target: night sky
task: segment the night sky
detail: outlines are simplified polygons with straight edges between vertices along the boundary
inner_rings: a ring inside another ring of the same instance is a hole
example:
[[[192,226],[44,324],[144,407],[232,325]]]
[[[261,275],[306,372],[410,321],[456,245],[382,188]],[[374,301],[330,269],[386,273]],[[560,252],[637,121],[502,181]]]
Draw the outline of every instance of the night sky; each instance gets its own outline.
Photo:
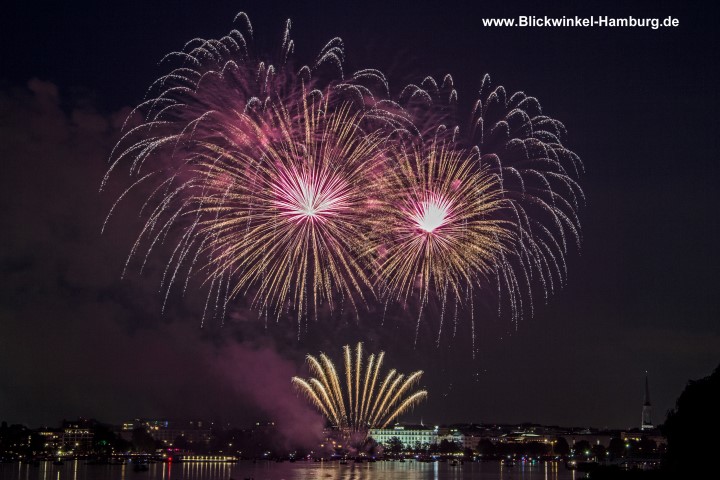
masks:
[[[322,350],[338,356],[343,343],[364,340],[369,351],[386,350],[388,363],[406,370],[423,369],[429,400],[402,420],[431,423],[470,422],[520,422],[622,428],[639,426],[645,371],[649,372],[655,423],[661,422],[688,380],[709,374],[720,361],[719,193],[718,27],[710,2],[648,1],[475,2],[258,2],[235,1],[13,2],[0,21],[0,225],[0,419],[35,426],[83,415],[117,423],[131,417],[201,417],[243,424],[266,418],[283,423],[290,436],[319,421],[290,388],[289,377],[303,371],[303,354]],[[194,37],[216,38],[230,31],[234,14],[248,12],[261,50],[278,50],[285,18],[292,18],[297,61],[310,63],[327,40],[339,35],[346,43],[347,71],[370,67],[385,71],[395,91],[407,82],[451,72],[463,103],[470,104],[484,72],[511,91],[522,90],[540,99],[546,113],[566,123],[569,146],[581,156],[587,170],[581,180],[588,200],[582,212],[583,240],[581,251],[570,253],[568,286],[516,325],[490,309],[475,311],[477,356],[471,356],[469,318],[461,318],[457,336],[435,345],[435,330],[423,325],[419,342],[414,346],[415,317],[395,312],[381,326],[377,309],[362,313],[360,322],[332,317],[310,322],[299,339],[292,318],[265,326],[239,299],[224,324],[211,320],[201,329],[199,316],[205,296],[198,282],[184,298],[172,294],[164,316],[158,291],[160,264],[152,264],[142,276],[136,269],[121,281],[122,266],[141,224],[132,208],[119,210],[102,236],[99,229],[118,191],[98,192],[108,157],[129,108],[140,102],[151,82],[166,71],[156,62]],[[681,25],[676,29],[483,28],[481,18],[519,15],[677,17]]]

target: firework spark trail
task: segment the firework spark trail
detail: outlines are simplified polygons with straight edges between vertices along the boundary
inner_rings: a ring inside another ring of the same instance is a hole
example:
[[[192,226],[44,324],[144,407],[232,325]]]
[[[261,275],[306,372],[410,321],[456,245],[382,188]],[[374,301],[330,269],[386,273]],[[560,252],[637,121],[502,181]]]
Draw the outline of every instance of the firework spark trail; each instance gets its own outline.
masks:
[[[114,203],[102,228],[128,194],[146,185],[151,191],[140,211],[146,222],[131,249],[124,271],[136,255],[144,269],[151,254],[171,238],[177,238],[162,274],[163,309],[176,282],[185,293],[192,275],[201,274],[207,293],[204,311],[223,318],[232,300],[245,295],[264,320],[292,311],[297,315],[299,336],[303,320],[327,308],[344,314],[346,301],[354,311],[377,298],[386,310],[391,302],[406,304],[413,296],[418,304],[417,340],[420,323],[431,302],[441,306],[437,345],[442,334],[448,297],[455,301],[452,335],[456,335],[459,304],[471,311],[473,342],[475,333],[474,292],[496,292],[499,315],[505,302],[516,325],[526,310],[533,314],[533,291],[538,285],[545,300],[566,282],[570,245],[580,243],[579,210],[585,199],[577,179],[584,168],[577,155],[563,145],[566,134],[564,124],[544,114],[538,100],[521,92],[509,95],[485,76],[467,128],[456,119],[457,92],[450,74],[439,82],[430,77],[404,87],[395,98],[382,71],[366,69],[345,76],[343,42],[335,37],[322,48],[313,64],[294,69],[291,60],[295,47],[287,21],[277,63],[253,53],[253,27],[243,12],[236,17],[239,27],[219,39],[192,39],[181,52],[170,53],[161,61],[180,64],[149,86],[147,99],[131,112],[100,188],[122,164],[128,164],[133,182]],[[359,380],[355,384],[353,409],[359,415],[363,411]],[[328,398],[336,398],[339,390],[332,386]],[[138,126],[129,119],[143,116]]]
[[[311,373],[317,376],[306,380],[298,377],[293,377],[292,382],[308,399],[335,426],[345,432],[366,432],[373,428],[384,428],[399,416],[426,398],[428,393],[424,390],[419,390],[407,395],[412,388],[420,381],[423,371],[416,371],[406,377],[392,369],[385,377],[378,394],[374,393],[384,353],[380,353],[377,357],[373,354],[369,355],[363,371],[363,352],[362,343],[358,343],[355,350],[355,363],[350,345],[343,346],[343,353],[346,381],[346,389],[344,395],[340,388],[340,380],[332,362],[324,354],[320,355],[321,361],[309,354],[307,358]],[[327,394],[331,390],[335,394]]]
[[[485,75],[473,116],[471,138],[481,155],[481,160],[501,176],[506,197],[512,202],[516,218],[516,235],[520,246],[516,256],[522,265],[517,271],[529,281],[536,275],[544,288],[543,294],[545,298],[556,289],[555,282],[564,283],[567,272],[565,260],[568,250],[568,240],[572,239],[579,247],[580,237],[579,209],[585,197],[576,179],[584,168],[577,155],[564,146],[565,128],[562,123],[543,114],[538,100],[519,91],[508,98],[503,87],[491,88],[490,76]],[[517,276],[511,280],[519,287]]]

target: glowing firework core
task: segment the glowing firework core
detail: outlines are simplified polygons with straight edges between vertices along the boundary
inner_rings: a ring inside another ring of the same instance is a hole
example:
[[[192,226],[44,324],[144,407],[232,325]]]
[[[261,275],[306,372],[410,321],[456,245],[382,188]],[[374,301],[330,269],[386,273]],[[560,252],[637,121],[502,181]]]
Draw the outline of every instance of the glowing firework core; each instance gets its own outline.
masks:
[[[411,219],[413,220],[419,229],[431,235],[437,229],[447,223],[448,218],[450,214],[450,202],[439,195],[431,195],[428,199],[423,201],[416,205],[410,215]]]
[[[323,221],[350,207],[347,200],[348,188],[346,183],[336,176],[322,174],[302,173],[292,168],[292,170],[281,173],[279,183],[275,185],[273,189],[276,197],[275,206],[280,209],[280,214],[297,221]]]

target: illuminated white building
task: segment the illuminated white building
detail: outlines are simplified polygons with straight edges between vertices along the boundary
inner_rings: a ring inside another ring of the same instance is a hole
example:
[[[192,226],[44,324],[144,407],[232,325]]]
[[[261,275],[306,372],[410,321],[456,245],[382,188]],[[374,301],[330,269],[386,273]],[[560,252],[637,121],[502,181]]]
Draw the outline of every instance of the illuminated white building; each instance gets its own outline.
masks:
[[[439,442],[439,430],[437,426],[432,428],[421,426],[409,426],[395,425],[394,427],[382,429],[371,429],[368,435],[380,444],[387,444],[393,438],[398,438],[404,447],[414,448],[417,444],[424,445],[431,445]]]

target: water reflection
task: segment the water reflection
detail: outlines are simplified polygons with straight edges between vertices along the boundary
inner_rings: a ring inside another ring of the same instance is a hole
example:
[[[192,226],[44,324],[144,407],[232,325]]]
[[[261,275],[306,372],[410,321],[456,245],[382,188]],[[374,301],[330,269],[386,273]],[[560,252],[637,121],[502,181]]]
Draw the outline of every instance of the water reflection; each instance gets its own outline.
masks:
[[[244,461],[236,463],[216,463],[196,462],[150,464],[148,471],[134,472],[131,464],[115,465],[88,465],[83,461],[69,461],[62,465],[55,465],[51,462],[42,462],[36,466],[24,464],[0,464],[0,480],[243,480],[247,479],[262,480],[454,480],[579,480],[583,475],[568,470],[561,464],[554,462],[533,465],[522,463],[507,465],[493,462],[483,463],[469,463],[455,466],[446,462],[424,463],[413,461],[364,463],[341,465],[337,462],[309,462],[285,463]]]

